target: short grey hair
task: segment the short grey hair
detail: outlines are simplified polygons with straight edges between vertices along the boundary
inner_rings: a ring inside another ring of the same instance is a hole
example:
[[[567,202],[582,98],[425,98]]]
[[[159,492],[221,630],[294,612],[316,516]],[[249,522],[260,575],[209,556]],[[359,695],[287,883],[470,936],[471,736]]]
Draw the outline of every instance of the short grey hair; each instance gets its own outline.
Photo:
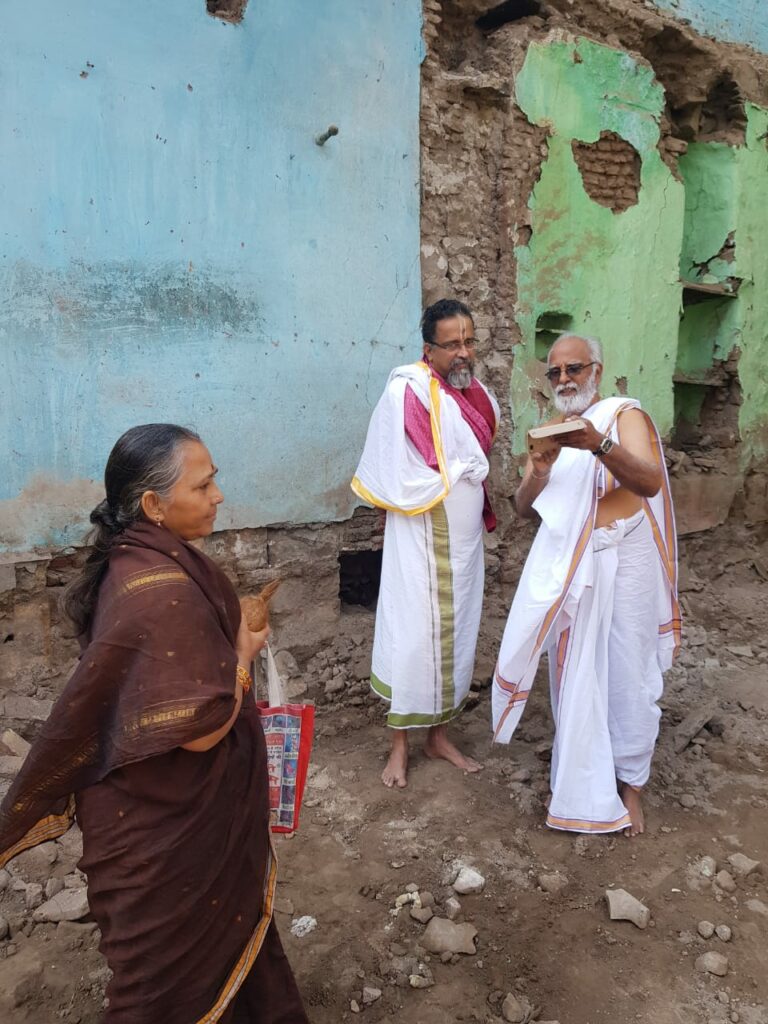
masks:
[[[602,366],[604,362],[602,343],[596,338],[585,336],[570,332],[562,332],[550,348],[550,353],[556,344],[560,341],[567,339],[575,339],[583,342],[587,345],[591,361],[598,362]],[[549,363],[549,355],[547,361]]]

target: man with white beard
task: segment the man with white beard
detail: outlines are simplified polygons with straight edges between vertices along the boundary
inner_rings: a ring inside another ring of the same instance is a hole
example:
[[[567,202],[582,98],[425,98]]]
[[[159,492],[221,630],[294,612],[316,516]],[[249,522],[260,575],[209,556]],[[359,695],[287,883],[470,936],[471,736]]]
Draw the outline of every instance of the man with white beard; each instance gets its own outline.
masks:
[[[663,671],[669,667],[679,644],[680,618],[677,600],[677,558],[674,519],[663,452],[655,426],[636,400],[624,397],[600,398],[603,358],[599,341],[574,335],[562,335],[550,350],[547,373],[555,405],[564,419],[582,419],[584,427],[556,436],[549,451],[531,453],[515,501],[520,517],[542,519],[514,597],[494,676],[493,713],[495,740],[508,743],[520,719],[543,651],[548,653],[551,701],[555,726],[547,823],[551,828],[582,832],[624,832],[631,837],[645,831],[640,792],[648,779],[658,728]]]
[[[393,370],[371,419],[364,449],[352,486],[359,498],[386,511],[381,583],[376,617],[371,676],[372,689],[386,702],[392,748],[381,778],[387,787],[405,788],[407,780],[409,729],[428,728],[424,750],[428,757],[444,759],[466,772],[477,772],[482,766],[459,750],[448,738],[446,724],[460,713],[470,689],[483,599],[484,574],[483,527],[492,530],[496,523],[485,491],[489,454],[498,425],[499,405],[473,374],[477,344],[470,310],[458,300],[442,299],[426,309],[422,317],[423,359]]]

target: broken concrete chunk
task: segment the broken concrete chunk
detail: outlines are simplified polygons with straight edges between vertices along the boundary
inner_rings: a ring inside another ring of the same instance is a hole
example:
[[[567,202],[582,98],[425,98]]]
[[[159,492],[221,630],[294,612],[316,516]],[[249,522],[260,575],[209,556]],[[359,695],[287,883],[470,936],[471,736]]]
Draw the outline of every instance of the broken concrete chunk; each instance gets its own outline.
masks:
[[[421,945],[431,952],[438,954],[446,952],[474,955],[476,951],[474,939],[477,935],[477,929],[472,925],[468,923],[457,924],[446,919],[433,917],[430,921],[421,939]]]
[[[629,920],[639,928],[646,928],[650,920],[650,910],[624,889],[608,889],[605,893],[609,908],[609,913],[611,920]]]

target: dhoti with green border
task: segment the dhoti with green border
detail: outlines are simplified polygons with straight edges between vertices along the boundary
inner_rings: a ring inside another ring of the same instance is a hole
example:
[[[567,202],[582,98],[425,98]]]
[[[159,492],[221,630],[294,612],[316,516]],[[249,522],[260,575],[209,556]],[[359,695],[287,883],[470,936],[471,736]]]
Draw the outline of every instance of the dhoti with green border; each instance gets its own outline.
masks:
[[[444,723],[457,715],[466,700],[472,678],[484,589],[483,524],[483,486],[460,478],[443,501],[428,512],[414,516],[388,511],[385,530],[380,594],[377,608],[371,679],[372,689],[389,704],[386,723],[393,728],[427,727]]]

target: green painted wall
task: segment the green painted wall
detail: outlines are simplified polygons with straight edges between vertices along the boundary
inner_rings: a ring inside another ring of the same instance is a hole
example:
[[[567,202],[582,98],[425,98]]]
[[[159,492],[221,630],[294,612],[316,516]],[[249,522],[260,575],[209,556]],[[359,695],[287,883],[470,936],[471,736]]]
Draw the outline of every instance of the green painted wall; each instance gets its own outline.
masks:
[[[664,433],[671,429],[674,415],[673,378],[681,297],[679,266],[684,216],[684,189],[661,159],[657,146],[664,94],[650,67],[624,53],[583,39],[532,44],[516,83],[516,100],[531,122],[549,128],[548,154],[529,202],[532,234],[529,244],[516,249],[518,296],[516,314],[523,340],[516,354],[511,391],[516,451],[523,451],[525,431],[540,418],[532,379],[541,368],[536,359],[536,320],[544,313],[570,314],[575,332],[600,337],[606,352],[605,394],[616,393],[616,378],[627,378],[626,393],[641,400]],[[642,160],[639,203],[618,214],[588,197],[571,148],[571,141],[596,142],[602,130],[615,132],[634,146]]]
[[[747,135],[744,146],[732,147],[719,143],[692,143],[679,163],[686,189],[686,214],[680,273],[687,280],[694,279],[701,264],[709,261],[706,275],[698,271],[698,278],[706,282],[735,277],[741,281],[736,298],[687,307],[681,332],[680,367],[688,372],[700,367],[708,351],[717,358],[726,358],[735,344],[740,349],[739,370],[743,400],[739,413],[743,464],[766,458],[768,450],[768,285],[768,110],[747,104]],[[714,259],[731,231],[735,241],[733,262]],[[696,309],[696,321],[687,322]]]

